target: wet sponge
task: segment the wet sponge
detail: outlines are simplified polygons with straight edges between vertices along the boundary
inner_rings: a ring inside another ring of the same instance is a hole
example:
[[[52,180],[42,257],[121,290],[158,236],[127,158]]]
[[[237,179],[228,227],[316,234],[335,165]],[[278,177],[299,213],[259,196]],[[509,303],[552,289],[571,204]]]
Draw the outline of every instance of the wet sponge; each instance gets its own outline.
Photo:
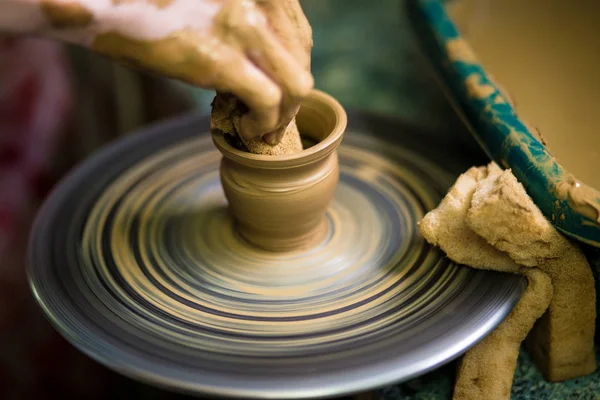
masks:
[[[211,122],[211,131],[216,131],[222,134],[227,135],[236,142],[238,147],[251,153],[266,155],[283,155],[296,153],[303,149],[300,135],[294,118],[287,127],[285,132],[280,142],[274,146],[267,143],[260,137],[249,140],[245,140],[238,134],[240,120],[246,108],[236,97],[230,94],[218,93],[212,103]]]
[[[474,268],[494,270],[519,274],[527,277],[529,285],[516,307],[495,331],[467,352],[461,361],[454,393],[454,399],[509,399],[520,344],[524,340],[538,367],[549,381],[561,381],[589,374],[595,370],[594,335],[596,313],[594,280],[588,262],[578,247],[558,233],[537,207],[510,170],[503,171],[494,163],[485,167],[473,168],[461,175],[437,208],[429,212],[419,223],[420,232],[428,242],[441,248],[451,260]]]

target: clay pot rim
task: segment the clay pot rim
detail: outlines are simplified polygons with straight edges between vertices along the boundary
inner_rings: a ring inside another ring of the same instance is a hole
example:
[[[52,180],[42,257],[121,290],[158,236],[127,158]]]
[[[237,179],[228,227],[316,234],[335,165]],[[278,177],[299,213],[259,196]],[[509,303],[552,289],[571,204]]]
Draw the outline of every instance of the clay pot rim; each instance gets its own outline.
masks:
[[[260,155],[251,153],[237,149],[230,145],[222,134],[218,133],[212,133],[212,138],[215,145],[224,157],[249,166],[270,169],[296,167],[308,164],[323,158],[335,151],[341,141],[347,125],[347,115],[341,104],[334,98],[328,94],[317,89],[313,89],[306,99],[326,107],[330,108],[335,115],[336,120],[334,128],[330,134],[324,139],[309,148],[293,154],[276,156],[268,155]]]

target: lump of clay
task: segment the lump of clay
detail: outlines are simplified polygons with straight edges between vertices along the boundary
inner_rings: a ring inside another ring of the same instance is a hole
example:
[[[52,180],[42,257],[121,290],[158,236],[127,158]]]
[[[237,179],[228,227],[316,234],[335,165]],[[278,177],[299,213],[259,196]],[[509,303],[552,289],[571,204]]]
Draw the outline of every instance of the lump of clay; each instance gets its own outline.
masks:
[[[294,118],[287,127],[285,132],[280,142],[275,145],[271,145],[266,142],[260,137],[249,140],[245,140],[238,133],[241,116],[247,111],[246,107],[233,95],[225,93],[217,93],[212,105],[211,120],[211,131],[215,131],[228,136],[234,143],[239,148],[255,154],[272,155],[281,155],[292,154],[301,151],[303,148],[300,135]]]
[[[596,313],[594,280],[588,263],[578,247],[558,233],[537,207],[510,170],[503,171],[493,163],[485,167],[473,168],[461,175],[437,208],[429,212],[419,224],[420,231],[427,241],[440,247],[451,260],[477,268],[516,273],[527,277],[529,285],[519,302],[501,325],[491,334],[466,353],[461,362],[454,393],[454,399],[509,399],[520,344],[524,340],[538,367],[549,381],[560,381],[586,375],[595,370],[594,335]]]

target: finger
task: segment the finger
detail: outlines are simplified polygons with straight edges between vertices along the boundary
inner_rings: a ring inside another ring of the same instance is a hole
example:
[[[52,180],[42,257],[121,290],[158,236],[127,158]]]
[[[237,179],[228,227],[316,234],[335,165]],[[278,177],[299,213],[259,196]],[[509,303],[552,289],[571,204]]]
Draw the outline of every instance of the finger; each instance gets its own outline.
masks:
[[[262,137],[268,143],[274,145],[280,142],[290,122],[294,118],[298,111],[302,97],[308,94],[314,86],[314,81],[310,72],[310,53],[312,46],[312,30],[298,0],[259,0],[258,4],[268,18],[269,25],[268,29],[271,35],[262,37],[275,37],[278,41],[296,61],[296,65],[306,71],[308,76],[307,83],[299,83],[300,88],[287,87],[284,82],[280,84],[283,90],[283,97],[280,112],[280,128]],[[271,75],[273,79],[281,79],[276,75]],[[260,66],[268,70],[265,66]]]
[[[299,100],[308,95],[314,86],[314,81],[311,73],[304,69],[267,27],[257,27],[255,31],[257,37],[252,41],[261,51],[250,52],[250,58],[274,80],[278,82],[283,92],[278,125],[277,129],[264,135],[263,139],[270,145],[275,145],[280,142],[290,121],[294,118],[299,107]]]
[[[312,74],[299,63],[269,28],[264,25],[258,25],[253,28],[253,33],[247,42],[248,44],[247,50],[249,58],[260,68],[268,74],[271,79],[279,83],[286,96],[293,98],[302,98],[308,95],[312,89],[314,84]]]
[[[263,136],[264,141],[271,145],[275,145],[279,143],[282,139],[286,131],[288,126],[292,120],[296,115],[300,106],[298,102],[292,102],[286,101],[282,106],[280,112],[280,128]]]
[[[301,100],[297,99],[286,99],[282,104],[280,108],[280,121],[285,121],[285,125],[289,124],[289,123],[297,114],[299,110],[300,106]]]
[[[242,117],[239,135],[248,140],[261,136],[276,129],[279,121],[279,113],[282,94],[280,88],[258,68],[240,55],[238,59],[223,64],[215,85],[216,91],[234,93],[251,111]]]
[[[310,51],[312,47],[312,29],[304,13],[298,0],[259,0],[260,7],[268,18],[270,27],[286,48],[305,70],[310,70]]]
[[[280,143],[287,129],[287,124],[273,132],[265,134],[262,139],[268,144],[274,146]]]

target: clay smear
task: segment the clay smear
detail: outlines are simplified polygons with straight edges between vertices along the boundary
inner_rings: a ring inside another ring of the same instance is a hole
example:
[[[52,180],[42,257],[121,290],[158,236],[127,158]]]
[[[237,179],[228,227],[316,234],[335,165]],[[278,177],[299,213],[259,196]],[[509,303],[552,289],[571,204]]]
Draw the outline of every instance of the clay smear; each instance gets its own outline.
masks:
[[[558,233],[535,205],[510,170],[503,171],[493,163],[485,167],[473,168],[461,175],[437,208],[427,214],[419,224],[420,231],[428,242],[441,248],[452,261],[476,268],[508,272],[526,276],[529,284],[522,298],[502,324],[491,334],[465,354],[460,364],[454,395],[454,399],[509,399],[520,346],[524,340],[538,367],[549,381],[562,381],[590,374],[595,370],[594,337],[596,311],[594,279],[588,262],[578,247]]]

